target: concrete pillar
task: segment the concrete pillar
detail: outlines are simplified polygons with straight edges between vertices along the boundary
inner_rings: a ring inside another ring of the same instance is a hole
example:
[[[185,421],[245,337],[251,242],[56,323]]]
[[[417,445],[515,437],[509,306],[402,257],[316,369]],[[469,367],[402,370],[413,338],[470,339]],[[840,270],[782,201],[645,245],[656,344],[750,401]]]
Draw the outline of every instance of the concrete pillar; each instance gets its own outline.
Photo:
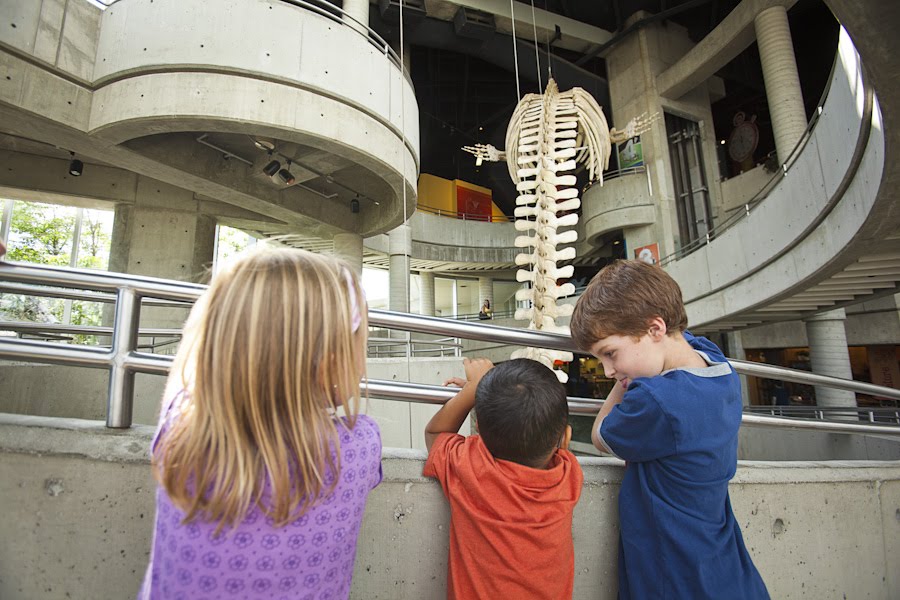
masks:
[[[435,316],[435,277],[433,272],[424,271],[420,271],[419,275],[421,284],[420,297],[420,314],[426,316]]]
[[[814,373],[848,379],[852,379],[852,375],[845,331],[846,314],[843,308],[818,314],[805,320],[810,353],[811,366]],[[856,407],[856,398],[853,392],[817,386],[815,388],[817,406],[829,407]]]
[[[788,19],[785,7],[780,5],[764,10],[755,17],[755,28],[778,158],[782,163],[786,160],[806,129],[807,123]]]
[[[728,357],[738,360],[746,360],[746,356],[742,339],[741,331],[734,331],[726,334],[729,352]],[[747,376],[741,374],[739,377],[741,385],[742,402],[743,406],[749,406],[750,402],[748,389]]]
[[[367,35],[366,29],[362,26],[368,26],[369,22],[369,0],[343,0],[343,10],[345,15],[344,20],[350,27]]]
[[[490,300],[491,307],[496,313],[496,309],[494,301],[493,278],[487,277],[478,277],[479,291],[479,300],[478,305],[479,311],[485,299]]]
[[[216,224],[214,219],[199,212],[199,204],[193,197],[193,193],[146,178],[139,178],[135,204],[117,204],[113,225],[109,266],[110,271],[195,282],[207,282],[214,258]],[[141,324],[145,327],[166,327],[181,328],[187,313],[185,309],[165,308],[144,308],[141,312]],[[111,310],[105,310],[104,323],[111,323]]]
[[[407,224],[403,224],[389,232],[389,307],[390,311],[409,312],[409,307],[411,236],[411,227]]]
[[[334,236],[333,241],[333,255],[338,258],[347,262],[357,275],[362,275],[363,261],[363,238],[359,234],[353,233],[339,233]]]

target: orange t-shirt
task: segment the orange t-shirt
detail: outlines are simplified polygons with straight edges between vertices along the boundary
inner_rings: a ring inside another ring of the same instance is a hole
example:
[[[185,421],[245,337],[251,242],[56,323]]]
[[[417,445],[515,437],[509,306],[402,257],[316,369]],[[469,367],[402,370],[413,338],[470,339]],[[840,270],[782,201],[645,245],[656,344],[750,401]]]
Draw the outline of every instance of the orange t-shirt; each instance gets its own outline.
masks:
[[[462,600],[512,598],[549,599],[570,599],[573,591],[574,557],[572,534],[572,514],[582,489],[583,473],[575,457],[568,450],[558,450],[546,469],[537,469],[493,458],[479,435],[466,437],[456,434],[443,433],[435,440],[424,468],[423,475],[437,478],[450,502],[451,514],[449,559],[448,598]]]

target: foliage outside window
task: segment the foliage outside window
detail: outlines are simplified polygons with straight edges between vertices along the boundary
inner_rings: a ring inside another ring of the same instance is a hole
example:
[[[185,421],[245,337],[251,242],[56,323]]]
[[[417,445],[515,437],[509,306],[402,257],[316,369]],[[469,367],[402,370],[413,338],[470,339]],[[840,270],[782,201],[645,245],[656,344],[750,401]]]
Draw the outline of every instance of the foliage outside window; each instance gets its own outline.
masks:
[[[82,268],[104,270],[108,268],[113,217],[113,211],[94,209],[79,209],[75,207],[6,200],[12,203],[7,256],[8,260],[55,266],[75,266]],[[102,303],[3,293],[0,297],[0,320],[99,326],[102,320]],[[96,336],[74,335],[71,341],[81,344],[97,344]],[[81,223],[78,247],[73,249],[79,214]]]

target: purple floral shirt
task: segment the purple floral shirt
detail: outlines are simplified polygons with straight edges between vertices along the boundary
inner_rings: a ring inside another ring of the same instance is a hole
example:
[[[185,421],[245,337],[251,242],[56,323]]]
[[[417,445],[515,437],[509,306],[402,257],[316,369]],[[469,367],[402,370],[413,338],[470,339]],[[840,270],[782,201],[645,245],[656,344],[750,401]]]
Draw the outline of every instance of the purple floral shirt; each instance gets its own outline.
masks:
[[[371,418],[360,414],[353,430],[339,427],[341,468],[335,490],[301,517],[284,527],[276,528],[258,507],[254,507],[237,527],[215,536],[216,523],[198,521],[183,524],[184,514],[174,506],[163,488],[158,488],[155,527],[149,564],[138,598],[142,600],[168,599],[177,600],[196,600],[224,598],[263,599],[335,600],[349,598],[357,540],[368,494],[381,480],[381,442],[379,428]],[[334,482],[334,474],[328,474],[326,484]]]

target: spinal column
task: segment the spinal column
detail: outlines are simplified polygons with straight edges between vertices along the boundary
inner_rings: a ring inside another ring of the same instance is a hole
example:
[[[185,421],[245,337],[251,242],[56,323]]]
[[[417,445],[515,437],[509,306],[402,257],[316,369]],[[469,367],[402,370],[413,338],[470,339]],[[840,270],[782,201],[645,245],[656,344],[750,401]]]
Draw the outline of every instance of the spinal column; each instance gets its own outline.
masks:
[[[556,285],[558,279],[572,277],[574,266],[558,267],[556,262],[575,259],[575,247],[559,249],[561,245],[574,243],[578,237],[575,230],[559,232],[559,228],[576,225],[578,214],[557,215],[580,208],[574,176],[565,172],[575,170],[579,121],[573,94],[561,95],[552,79],[544,95],[529,94],[519,104],[511,120],[507,135],[507,160],[518,190],[515,228],[526,234],[516,237],[516,246],[527,250],[516,257],[516,264],[522,267],[517,272],[517,281],[531,283],[530,289],[518,290],[516,300],[531,300],[531,308],[517,310],[514,318],[530,320],[529,329],[568,334],[568,327],[556,324],[556,317],[571,316],[573,305],[557,305],[557,298],[575,293],[573,284]],[[538,360],[552,369],[555,359],[567,362],[573,358],[571,353],[537,348],[526,348],[513,353],[513,358],[523,357]],[[562,382],[568,378],[563,371],[554,371]]]

